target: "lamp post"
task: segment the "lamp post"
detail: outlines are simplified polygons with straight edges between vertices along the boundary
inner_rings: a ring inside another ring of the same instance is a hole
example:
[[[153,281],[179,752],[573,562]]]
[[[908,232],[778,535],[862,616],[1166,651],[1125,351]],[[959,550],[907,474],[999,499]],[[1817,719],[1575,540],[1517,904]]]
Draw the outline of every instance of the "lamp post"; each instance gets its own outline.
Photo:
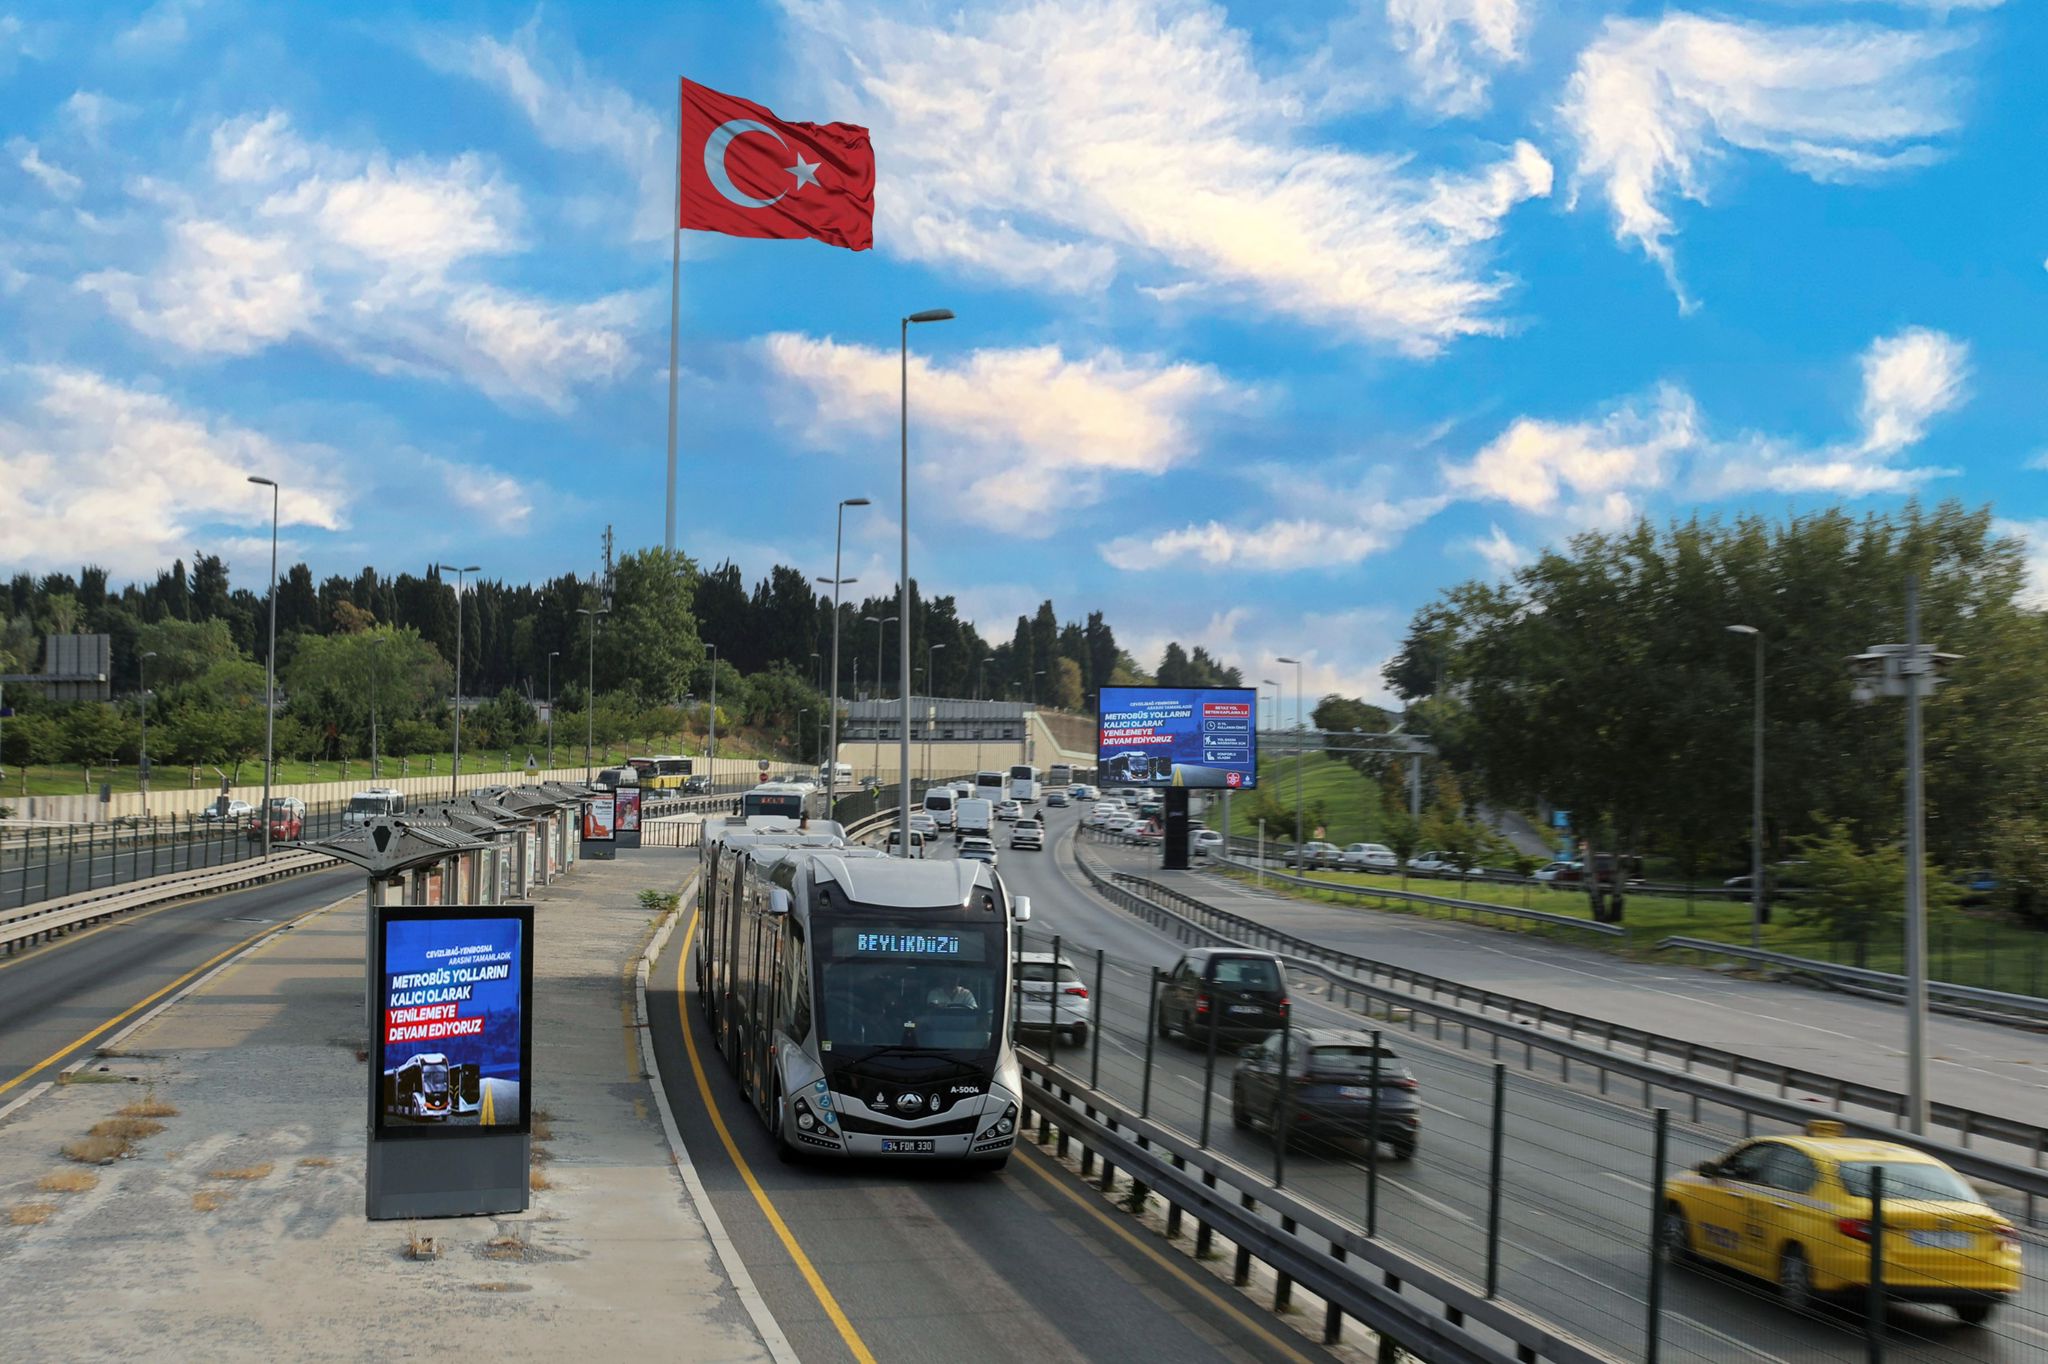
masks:
[[[706,750],[707,765],[710,769],[708,777],[712,792],[716,793],[717,779],[715,762],[717,706],[716,702],[718,645],[706,643],[706,647],[711,659],[710,672],[710,707]]]
[[[465,574],[478,571],[478,565],[454,566],[439,563],[438,569],[443,572],[455,571],[459,577],[456,590],[457,632],[455,655],[454,690],[455,714],[453,760],[451,774],[451,800],[459,798],[460,749],[462,722],[462,602]]]
[[[839,696],[838,692],[841,614],[840,588],[858,580],[842,577],[843,522],[845,509],[849,507],[866,507],[872,504],[867,497],[840,499],[836,508],[835,552],[833,578],[833,628],[831,652],[832,680],[830,706],[829,738],[826,751],[828,811],[834,808],[836,799],[837,745],[837,724],[839,716]]]
[[[547,656],[547,686],[548,708],[547,749],[547,765],[551,771],[554,765],[554,725],[555,697],[552,681],[552,669],[554,660],[559,656],[559,651],[550,651]]]
[[[1906,928],[1907,1117],[1912,1132],[1924,1136],[1928,1114],[1925,1035],[1927,1008],[1927,966],[1922,743],[1920,702],[1942,682],[1940,673],[1961,656],[1937,652],[1920,641],[1917,575],[1906,577],[1906,644],[1877,644],[1849,660],[1857,682],[1853,695],[1860,702],[1882,695],[1906,698]]]
[[[279,486],[274,480],[258,476],[248,476],[248,483],[271,487],[273,500],[273,529],[269,589],[268,655],[266,665],[266,712],[263,804],[261,818],[263,833],[263,857],[267,861],[271,854],[271,831],[270,808],[274,763],[275,663],[277,587],[277,557]]]
[[[149,765],[147,747],[147,726],[149,693],[146,681],[146,660],[159,656],[156,651],[145,651],[138,656],[138,672],[141,689],[140,710],[140,747],[138,773],[138,782],[144,817],[149,815]]]
[[[910,669],[910,634],[908,532],[909,520],[908,473],[907,336],[909,325],[953,320],[954,315],[949,309],[927,309],[901,318],[900,341],[900,491],[899,673],[905,683],[901,705],[902,735],[899,762],[899,852],[905,859],[910,856],[911,759],[910,754],[911,699],[907,683]]]
[[[371,654],[370,682],[371,720],[370,742],[372,767],[371,779],[374,784],[380,777],[380,758],[378,724],[379,687],[381,668],[381,647],[388,637],[381,633],[372,633],[370,644]]]
[[[594,642],[598,619],[610,613],[610,608],[576,608],[575,614],[589,617],[589,635],[586,692],[586,785],[592,780],[592,758],[594,727]]]
[[[1295,741],[1297,761],[1297,809],[1295,846],[1298,854],[1304,845],[1303,812],[1304,808],[1303,783],[1304,749],[1302,727],[1302,683],[1301,664],[1297,659],[1277,658],[1280,663],[1293,665],[1296,671],[1297,709],[1295,728]]]
[[[1761,927],[1768,913],[1763,862],[1764,720],[1764,636],[1757,627],[1738,624],[1724,627],[1730,633],[1749,636],[1754,639],[1754,674],[1752,818],[1752,857],[1751,886],[1752,920],[1751,947],[1761,949]]]

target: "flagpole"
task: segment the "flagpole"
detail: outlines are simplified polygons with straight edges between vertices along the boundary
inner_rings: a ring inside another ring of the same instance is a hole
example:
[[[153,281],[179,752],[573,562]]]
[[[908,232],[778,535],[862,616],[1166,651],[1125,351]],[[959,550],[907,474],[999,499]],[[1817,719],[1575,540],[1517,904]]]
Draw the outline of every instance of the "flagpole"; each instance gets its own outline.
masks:
[[[682,81],[678,80],[678,143],[673,165],[676,181],[675,206],[671,219],[672,257],[671,329],[669,362],[665,549],[673,553],[677,547],[677,438],[678,404],[680,216],[681,188],[680,162],[682,135]]]

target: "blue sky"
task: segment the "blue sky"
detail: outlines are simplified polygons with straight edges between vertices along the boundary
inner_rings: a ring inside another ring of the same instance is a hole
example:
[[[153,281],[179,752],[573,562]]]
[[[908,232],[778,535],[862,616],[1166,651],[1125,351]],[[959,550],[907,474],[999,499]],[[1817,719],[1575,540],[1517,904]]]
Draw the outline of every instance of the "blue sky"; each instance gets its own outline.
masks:
[[[1895,506],[1910,496],[1983,502],[2048,552],[2048,378],[2043,14],[1997,0],[1781,0],[1694,8],[1527,0],[1347,0],[1279,6],[1135,0],[782,0],[778,3],[278,6],[211,0],[88,6],[0,1],[0,569],[149,571],[195,548],[226,552],[244,583],[260,577],[269,511],[246,472],[283,482],[286,553],[323,573],[470,561],[513,581],[593,568],[606,522],[627,549],[661,539],[675,77],[766,103],[785,118],[869,125],[879,165],[875,251],[686,234],[683,241],[682,542],[696,557],[830,572],[835,499],[876,498],[848,519],[847,569],[866,586],[895,578],[896,318],[946,305],[960,320],[914,331],[912,570],[996,637],[1047,595],[1072,619],[1099,608],[1147,664],[1168,638],[1205,644],[1254,678],[1303,656],[1311,689],[1369,694],[1411,611],[1449,582],[1501,571],[1581,529],[1677,515]]]

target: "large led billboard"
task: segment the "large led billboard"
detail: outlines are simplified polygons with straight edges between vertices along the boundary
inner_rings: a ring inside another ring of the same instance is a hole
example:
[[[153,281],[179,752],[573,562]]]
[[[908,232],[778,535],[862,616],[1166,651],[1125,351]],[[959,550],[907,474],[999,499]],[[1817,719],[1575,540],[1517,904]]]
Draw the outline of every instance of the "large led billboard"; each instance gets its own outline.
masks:
[[[387,906],[380,909],[376,985],[379,1020],[372,1081],[373,1127],[378,1137],[452,1135],[480,1130],[526,1132],[530,1121],[531,906],[452,907]]]
[[[1167,786],[1249,789],[1256,785],[1256,697],[1250,688],[1109,687],[1100,690],[1097,765],[1099,782],[1106,785]]]

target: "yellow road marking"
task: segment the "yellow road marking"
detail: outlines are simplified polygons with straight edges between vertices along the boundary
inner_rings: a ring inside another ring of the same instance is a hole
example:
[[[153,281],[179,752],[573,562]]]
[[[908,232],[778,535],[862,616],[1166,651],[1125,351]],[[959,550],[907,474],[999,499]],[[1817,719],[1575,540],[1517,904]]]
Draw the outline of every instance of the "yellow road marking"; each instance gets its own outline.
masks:
[[[876,1364],[875,1357],[865,1344],[784,1221],[743,1156],[722,1117],[697,1049],[684,1003],[686,969],[699,917],[694,910],[678,955],[675,992],[679,1025],[702,1101],[723,1146],[763,1214],[850,1352],[862,1364]]]
[[[1310,1359],[1264,1324],[1222,1297],[1214,1284],[1191,1272],[1177,1256],[1169,1256],[1106,1213],[1094,1198],[1073,1188],[1063,1168],[1057,1174],[1038,1163],[1043,1157],[1032,1143],[1022,1139],[1021,1128],[1016,1150],[1025,1156],[1020,1165],[1036,1175],[1122,1240],[1177,1278],[1195,1288],[1241,1326],[1264,1339],[1287,1358],[1310,1364]]]
[[[282,924],[268,927],[236,943],[72,1042],[14,1078],[0,1083],[0,1095],[16,1087],[199,976],[223,960],[268,937],[333,906],[323,906],[304,913]]]

